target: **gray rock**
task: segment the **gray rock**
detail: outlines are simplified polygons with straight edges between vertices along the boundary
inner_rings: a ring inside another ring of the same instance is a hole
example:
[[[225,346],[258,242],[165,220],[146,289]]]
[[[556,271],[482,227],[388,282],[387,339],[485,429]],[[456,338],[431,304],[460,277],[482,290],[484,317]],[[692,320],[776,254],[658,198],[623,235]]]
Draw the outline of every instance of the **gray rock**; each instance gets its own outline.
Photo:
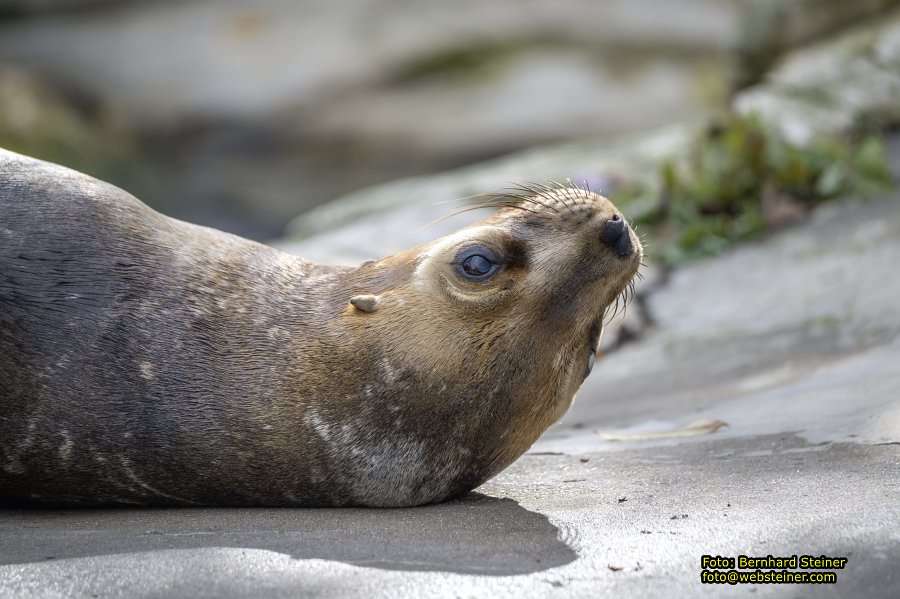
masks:
[[[613,140],[606,138],[531,150],[447,173],[398,181],[355,192],[300,216],[291,224],[287,238],[276,243],[287,249],[316,259],[354,262],[386,254],[449,231],[467,220],[449,220],[434,228],[420,229],[451,211],[446,205],[436,203],[458,200],[474,194],[497,190],[514,182],[574,179],[594,181],[615,199],[615,185],[623,181],[638,181],[654,186],[659,162],[678,155],[694,128],[687,124]],[[900,15],[896,13],[875,25],[862,26],[832,40],[792,53],[767,77],[766,82],[737,96],[733,105],[741,113],[757,112],[793,142],[807,143],[816,136],[845,133],[862,127],[872,129],[900,120],[900,105],[895,100],[900,91]]]
[[[435,0],[411,3],[386,0],[348,0],[344,2],[267,0],[196,0],[185,2],[131,2],[99,10],[13,21],[0,28],[0,56],[27,65],[71,85],[124,111],[131,119],[152,128],[196,119],[254,118],[297,107],[305,108],[298,118],[316,120],[308,111],[314,105],[335,101],[389,82],[430,64],[439,65],[463,52],[533,46],[549,39],[562,46],[631,48],[652,47],[717,49],[723,47],[736,29],[733,9],[711,0],[679,0],[662,5],[649,1],[606,0],[600,3],[583,0],[529,4],[526,9],[509,0],[487,3],[469,0],[451,5]],[[590,75],[580,70],[577,77]]]
[[[900,200],[895,196],[868,202],[849,202],[821,207],[810,223],[789,229],[761,243],[742,246],[722,257],[672,272],[667,284],[654,290],[645,301],[654,326],[638,341],[599,361],[558,431],[565,437],[568,423],[605,421],[606,426],[637,430],[663,422],[683,423],[699,419],[722,419],[732,427],[726,434],[742,435],[796,430],[811,443],[843,439],[876,443],[900,441],[900,388],[895,365],[900,357],[900,306],[894,299],[900,291],[900,278],[893,274],[900,257]]]
[[[0,27],[0,57],[33,68],[42,75],[74,88],[145,130],[176,130],[184,124],[222,120],[275,121],[279,132],[313,143],[321,139],[346,139],[358,144],[404,148],[409,153],[466,158],[491,154],[549,140],[644,129],[676,120],[723,100],[732,50],[751,54],[761,48],[787,48],[893,4],[894,0],[774,2],[683,0],[668,2],[611,0],[532,3],[525,9],[511,2],[403,3],[386,0],[351,0],[344,2],[265,0],[112,3],[95,9],[14,21]],[[15,6],[65,6],[59,3],[24,2]]]
[[[142,135],[160,185],[142,196],[167,213],[259,239],[281,235],[284,223],[299,212],[348,192],[386,180],[443,170],[539,143],[649,127],[685,116],[723,97],[724,48],[734,28],[732,7],[713,0],[677,0],[661,6],[649,0],[534,2],[401,2],[394,0],[302,0],[186,0],[178,3],[135,0],[0,20],[0,61],[9,61],[73,93],[95,113],[105,115]]]
[[[742,4],[746,13],[741,20],[740,33],[737,37],[735,46],[736,64],[735,82],[738,88],[754,83],[766,72],[774,61],[787,51],[834,34],[856,22],[878,14],[887,12],[898,3],[893,0],[862,0],[851,2],[843,0],[753,0]]]
[[[517,148],[561,139],[644,130],[677,121],[722,99],[724,89],[709,90],[707,101],[702,101],[703,88],[726,78],[723,61],[710,56],[651,55],[636,50],[605,53],[574,46],[552,47],[531,46],[517,51],[503,53],[483,68],[491,72],[480,76],[451,77],[436,76],[398,86],[381,86],[336,98],[314,109],[315,116],[301,127],[305,139],[356,139],[373,146],[379,143],[426,155],[464,157],[502,153]]]
[[[738,95],[734,105],[741,113],[757,113],[794,143],[807,143],[819,135],[839,135],[860,130],[876,130],[900,122],[900,105],[896,100],[900,91],[900,12],[895,12],[876,23],[862,25],[836,37],[789,54],[766,76],[763,83]]]
[[[113,179],[168,213],[260,239],[279,235],[287,218],[342,194],[381,181],[449,168],[532,145],[652,129],[723,104],[734,51],[747,59],[762,48],[782,50],[894,4],[894,0],[772,2],[755,0],[624,0],[541,2],[401,2],[394,0],[303,0],[186,0],[182,2],[33,0],[8,3],[11,10],[26,10],[27,15],[0,20],[0,59],[14,63],[91,104],[92,112],[151,138],[144,153],[159,184],[137,187],[117,175]],[[526,179],[577,177],[599,169],[535,169]],[[822,127],[841,123],[842,110],[820,109]],[[464,193],[477,193],[523,177],[519,171]],[[797,109],[800,124],[816,112],[803,105]],[[885,81],[877,97],[891,98],[892,82]],[[77,160],[63,163],[83,169]],[[760,32],[778,31],[774,39]],[[584,147],[604,147],[609,140]]]
[[[545,85],[560,92],[541,96],[535,101],[560,107],[575,94],[599,98],[596,108],[585,105],[572,115],[574,122],[622,125],[608,110],[609,103],[633,120],[641,112],[615,100],[629,89],[632,99],[652,94],[662,115],[697,105],[687,94],[701,64],[715,72],[727,66],[726,54],[736,48],[749,55],[767,47],[789,48],[895,4],[896,0],[805,0],[801,2],[742,0],[678,0],[662,3],[651,0],[533,2],[524,7],[511,0],[487,3],[470,0],[448,4],[434,0],[411,3],[386,0],[348,0],[339,3],[316,0],[194,0],[182,2],[94,2],[87,0],[8,0],[7,9],[49,11],[48,17],[13,21],[0,28],[0,56],[27,65],[114,106],[147,127],[174,126],[194,118],[256,118],[282,110],[303,107],[297,118],[319,124],[317,107],[324,111],[327,123],[371,100],[387,117],[383,126],[398,135],[409,134],[390,106],[399,101],[423,110],[419,99],[435,99],[447,122],[477,128],[480,98],[488,96],[503,104],[503,96]],[[497,52],[515,58],[496,78],[479,71],[455,106],[443,107],[441,88],[432,78],[424,85],[409,85],[408,76],[425,68],[453,67],[458,72],[460,53]],[[643,67],[634,57],[669,55]],[[519,126],[542,127],[532,112]],[[52,10],[93,5],[98,8],[53,14]],[[489,106],[481,121],[498,126]],[[529,93],[519,93],[517,105],[527,104]],[[609,119],[587,119],[595,114],[609,114]],[[543,63],[547,72],[528,73]],[[601,67],[597,73],[586,67],[594,63]],[[664,84],[669,92],[661,97],[658,91]]]

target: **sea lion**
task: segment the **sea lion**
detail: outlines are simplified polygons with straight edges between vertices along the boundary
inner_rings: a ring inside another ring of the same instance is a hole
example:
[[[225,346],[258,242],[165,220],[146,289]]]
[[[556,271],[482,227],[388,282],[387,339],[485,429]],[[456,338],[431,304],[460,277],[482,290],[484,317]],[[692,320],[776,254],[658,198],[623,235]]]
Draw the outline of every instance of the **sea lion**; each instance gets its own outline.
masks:
[[[498,210],[488,218],[446,237],[355,268],[318,265],[249,240],[163,216],[117,188],[66,168],[0,151],[0,502],[76,505],[410,506],[445,500],[475,488],[510,464],[564,413],[592,365],[605,314],[637,273],[643,252],[639,240],[610,201],[585,189],[539,185],[487,202]]]

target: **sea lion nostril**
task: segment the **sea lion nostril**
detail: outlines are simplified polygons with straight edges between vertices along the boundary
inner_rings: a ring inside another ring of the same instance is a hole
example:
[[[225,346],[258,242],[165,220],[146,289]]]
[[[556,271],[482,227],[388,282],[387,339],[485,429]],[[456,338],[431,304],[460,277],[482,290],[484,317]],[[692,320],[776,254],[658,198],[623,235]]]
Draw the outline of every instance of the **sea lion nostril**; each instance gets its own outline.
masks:
[[[626,227],[625,222],[617,215],[615,215],[604,224],[601,236],[602,241],[608,246],[613,247],[625,232]]]
[[[624,257],[629,255],[633,250],[627,224],[617,213],[604,224],[601,235],[601,239],[603,243],[615,251],[617,255]]]

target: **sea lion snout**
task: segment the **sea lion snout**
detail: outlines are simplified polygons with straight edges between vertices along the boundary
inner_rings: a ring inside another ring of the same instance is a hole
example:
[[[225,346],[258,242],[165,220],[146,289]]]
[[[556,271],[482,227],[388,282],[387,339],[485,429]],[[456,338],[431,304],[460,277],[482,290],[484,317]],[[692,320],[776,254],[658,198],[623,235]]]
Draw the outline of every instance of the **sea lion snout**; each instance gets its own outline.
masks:
[[[614,214],[611,218],[607,220],[602,229],[601,238],[602,242],[614,251],[619,257],[627,257],[633,252],[633,246],[628,226],[624,219],[618,214]]]

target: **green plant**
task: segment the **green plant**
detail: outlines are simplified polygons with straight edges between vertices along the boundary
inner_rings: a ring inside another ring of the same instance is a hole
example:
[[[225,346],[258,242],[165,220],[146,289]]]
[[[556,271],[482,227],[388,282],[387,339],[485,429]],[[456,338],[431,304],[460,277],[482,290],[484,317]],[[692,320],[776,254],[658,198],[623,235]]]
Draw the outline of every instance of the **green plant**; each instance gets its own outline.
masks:
[[[652,208],[638,211],[636,222],[653,228],[660,241],[658,256],[664,263],[675,264],[700,257],[718,254],[736,242],[755,237],[771,229],[791,222],[819,203],[836,197],[849,195],[868,196],[890,189],[893,184],[883,145],[877,137],[869,137],[857,143],[838,139],[820,140],[806,146],[792,145],[766,129],[758,118],[731,116],[705,130],[685,151],[680,159],[664,162],[659,173],[659,199]],[[636,206],[647,193],[647,189],[626,189],[625,194]]]

